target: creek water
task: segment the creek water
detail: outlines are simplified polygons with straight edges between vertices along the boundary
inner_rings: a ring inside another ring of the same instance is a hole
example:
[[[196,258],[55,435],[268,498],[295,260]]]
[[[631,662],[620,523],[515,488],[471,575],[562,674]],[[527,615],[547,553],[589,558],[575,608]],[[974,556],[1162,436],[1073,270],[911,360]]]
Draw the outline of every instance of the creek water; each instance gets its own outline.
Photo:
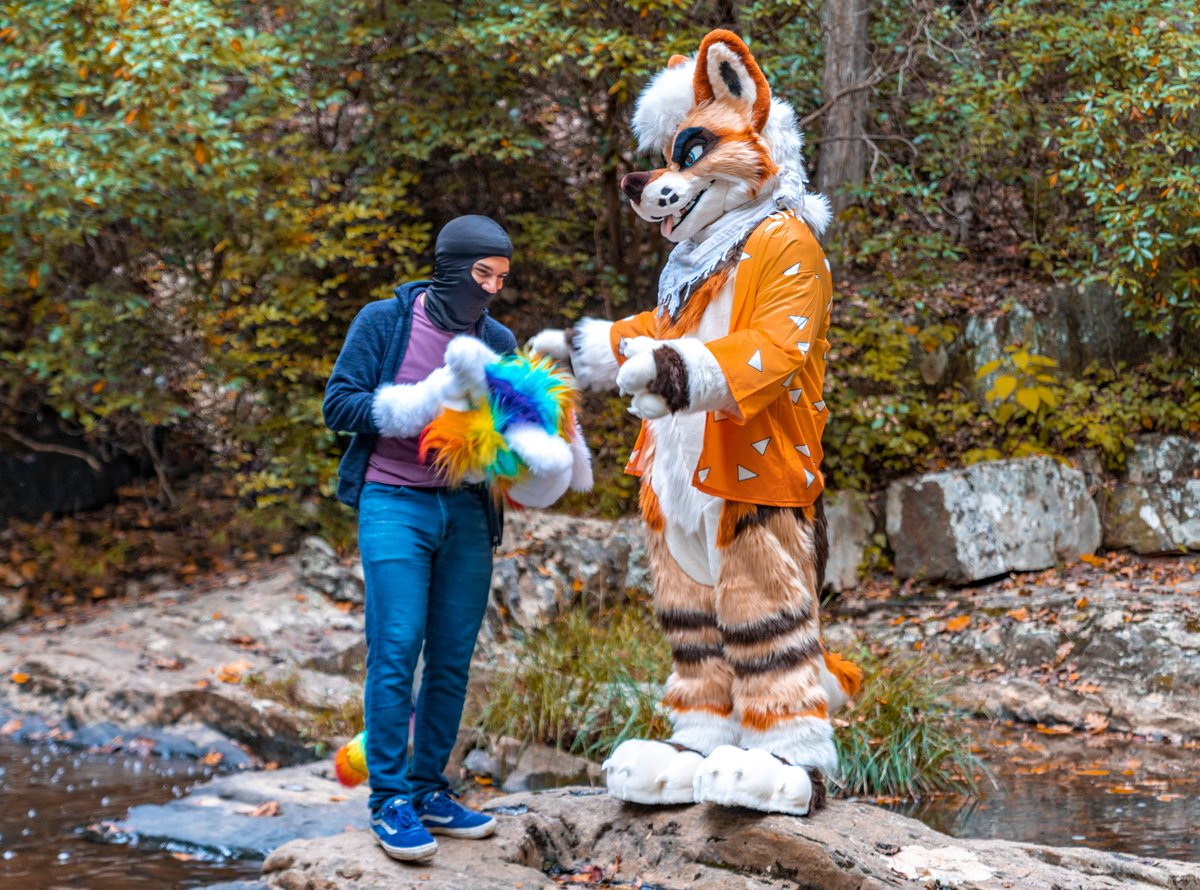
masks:
[[[993,774],[993,781],[983,780],[978,799],[943,794],[919,801],[880,801],[887,808],[918,819],[938,831],[956,837],[992,838],[1054,846],[1082,846],[1139,856],[1200,861],[1200,748],[1162,745],[1126,736],[1060,735],[1001,725],[972,724],[978,752]]]
[[[46,742],[23,744],[0,740],[0,887],[27,890],[128,890],[201,887],[219,882],[257,878],[260,862],[210,862],[182,850],[176,851],[94,843],[85,838],[86,827],[96,821],[121,819],[131,805],[164,802],[185,793],[188,788],[212,777],[213,771],[192,759],[143,758],[129,753],[89,753]]]
[[[978,750],[994,776],[995,784],[984,781],[981,797],[971,800],[945,795],[919,801],[879,802],[954,837],[996,838],[1057,846],[1088,846],[1127,854],[1200,861],[1200,749],[1165,746],[1119,736],[1050,735],[1027,729],[973,723]],[[0,739],[0,886],[25,890],[187,888],[258,877],[260,862],[208,861],[190,851],[95,843],[87,838],[85,827],[100,820],[118,820],[135,804],[165,802],[213,776],[213,771],[192,759],[145,758],[129,753],[87,753],[46,742],[22,744]],[[587,783],[586,775],[556,777],[538,772],[529,783],[541,787]]]

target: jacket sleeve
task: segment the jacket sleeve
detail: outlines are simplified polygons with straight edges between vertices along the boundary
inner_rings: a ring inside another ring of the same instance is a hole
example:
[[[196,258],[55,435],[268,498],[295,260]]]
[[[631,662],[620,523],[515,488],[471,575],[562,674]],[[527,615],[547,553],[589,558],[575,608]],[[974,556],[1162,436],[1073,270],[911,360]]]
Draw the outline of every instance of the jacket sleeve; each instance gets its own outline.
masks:
[[[613,323],[610,332],[610,344],[618,363],[623,364],[625,360],[619,351],[619,346],[622,339],[629,339],[642,336],[656,338],[659,333],[659,316],[656,310],[648,310]]]
[[[832,292],[831,282],[819,248],[793,236],[782,226],[755,248],[763,257],[755,266],[754,277],[749,283],[754,290],[748,323],[727,335],[706,343],[723,371],[741,416],[730,417],[736,422],[745,422],[759,413],[783,394],[782,384],[804,365],[811,350],[824,348],[817,335],[824,330]]]
[[[324,422],[330,429],[340,432],[379,434],[380,430],[374,420],[372,407],[379,380],[379,366],[387,349],[383,328],[368,317],[368,307],[360,311],[352,323],[341,351],[326,386],[323,407]]]

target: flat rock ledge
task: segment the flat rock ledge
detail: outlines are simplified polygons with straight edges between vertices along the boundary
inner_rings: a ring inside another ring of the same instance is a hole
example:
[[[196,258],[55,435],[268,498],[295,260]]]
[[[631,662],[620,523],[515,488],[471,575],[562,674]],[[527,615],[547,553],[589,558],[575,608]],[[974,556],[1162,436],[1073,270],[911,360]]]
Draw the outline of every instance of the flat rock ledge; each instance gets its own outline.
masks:
[[[290,842],[272,853],[264,863],[262,878],[270,888],[289,890],[328,890],[406,887],[445,890],[505,890],[561,887],[564,873],[612,884],[639,884],[647,890],[760,890],[805,887],[826,890],[868,890],[896,887],[1015,888],[1022,890],[1077,890],[1097,888],[1200,888],[1200,865],[1107,853],[1085,848],[1057,848],[992,840],[958,840],[936,832],[916,821],[867,804],[835,801],[813,818],[797,818],[703,805],[654,809],[621,803],[594,789],[571,788],[497,798],[484,807],[499,818],[498,834],[484,842],[441,838],[438,855],[427,864],[411,865],[388,860],[366,831],[355,830],[328,837]]]

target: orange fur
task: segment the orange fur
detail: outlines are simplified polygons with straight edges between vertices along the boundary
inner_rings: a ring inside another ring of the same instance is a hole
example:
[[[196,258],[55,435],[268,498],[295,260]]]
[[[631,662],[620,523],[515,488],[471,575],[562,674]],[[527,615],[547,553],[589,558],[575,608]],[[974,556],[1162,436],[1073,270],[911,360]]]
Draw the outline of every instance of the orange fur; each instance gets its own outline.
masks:
[[[756,96],[751,117],[754,128],[759,133],[765,126],[770,110],[770,89],[765,77],[744,42],[736,35],[728,30],[718,29],[709,33],[702,41],[698,56],[693,85],[696,104],[714,99],[714,91],[708,77],[707,60],[709,49],[714,43],[722,43],[740,59],[755,84]]]
[[[641,483],[639,494],[639,505],[642,518],[648,528],[652,531],[661,534],[665,528],[665,519],[657,497],[647,479]]]
[[[743,728],[759,732],[763,732],[784,722],[809,717],[816,718],[822,720],[828,720],[828,707],[823,703],[798,712],[780,712],[760,710],[744,710],[741,715],[740,722]]]
[[[719,293],[730,273],[732,266],[718,271],[705,280],[689,298],[678,318],[673,322],[664,319],[665,324],[660,324],[664,329],[660,331],[659,339],[676,339],[692,332],[698,328],[706,310]]]
[[[754,504],[726,500],[722,503],[717,536],[717,548],[727,548],[734,540],[738,523],[745,517],[756,515],[759,508]]]
[[[863,680],[863,672],[859,666],[845,659],[836,653],[825,651],[824,656],[826,667],[838,681],[839,685],[846,694],[852,698],[860,692]]]

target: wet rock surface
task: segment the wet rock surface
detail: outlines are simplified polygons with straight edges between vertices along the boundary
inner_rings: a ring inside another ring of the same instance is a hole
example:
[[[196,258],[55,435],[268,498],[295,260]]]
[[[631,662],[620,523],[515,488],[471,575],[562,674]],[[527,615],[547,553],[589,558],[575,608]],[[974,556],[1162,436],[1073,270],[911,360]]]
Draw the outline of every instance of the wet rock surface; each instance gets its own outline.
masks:
[[[895,572],[900,577],[965,584],[1012,572],[1042,569],[1095,551],[1102,541],[1099,517],[1082,472],[1048,457],[979,463],[964,469],[927,474],[892,484],[887,491],[886,519],[888,540],[894,555]]]
[[[12,626],[0,642],[0,675],[10,679],[0,685],[0,706],[19,714],[38,714],[68,733],[111,725],[127,737],[198,739],[213,745],[222,738],[238,743],[256,759],[285,763],[307,760],[313,756],[306,737],[314,708],[339,706],[347,697],[361,694],[356,681],[304,667],[315,663],[330,667],[345,666],[362,646],[361,617],[338,609],[325,596],[305,589],[286,565],[280,564],[273,573],[254,580],[241,576],[221,578],[213,589],[167,590],[118,607],[107,605],[75,614],[70,625],[63,619],[29,621]],[[294,707],[255,694],[263,687],[241,682],[252,674],[266,682],[286,680],[295,689],[299,701]]]
[[[349,790],[336,782],[328,762],[269,771],[242,772],[222,776],[196,788],[183,798],[160,805],[145,804],[133,807],[123,819],[93,826],[90,830],[96,839],[111,842],[128,842],[210,856],[239,859],[262,859],[279,846],[294,839],[320,837],[367,827],[367,788],[364,784]]]
[[[1176,560],[1160,571],[1152,566],[1118,568],[1115,573],[1080,565],[1069,571],[1038,577],[1019,577],[970,590],[940,591],[916,599],[843,596],[838,603],[839,615],[827,625],[826,638],[831,646],[846,645],[855,633],[871,643],[910,653],[932,664],[942,664],[959,679],[954,694],[956,703],[970,710],[1021,721],[1088,727],[1103,723],[1111,729],[1177,741],[1200,738],[1200,574],[1200,561]]]
[[[494,838],[478,841],[440,838],[438,854],[428,864],[408,865],[389,860],[365,831],[352,831],[324,838],[291,842],[272,853],[264,863],[262,877],[270,887],[291,890],[335,890],[364,887],[477,888],[549,888],[562,885],[553,875],[662,888],[704,887],[719,890],[813,887],[838,890],[915,886],[912,880],[966,888],[1018,887],[1027,890],[1160,887],[1200,888],[1200,865],[1003,841],[955,840],[912,820],[867,804],[836,801],[812,818],[794,818],[705,805],[657,808],[625,804],[590,789],[561,789],[549,792],[517,794],[493,800],[483,808],[496,814],[500,825]]]

